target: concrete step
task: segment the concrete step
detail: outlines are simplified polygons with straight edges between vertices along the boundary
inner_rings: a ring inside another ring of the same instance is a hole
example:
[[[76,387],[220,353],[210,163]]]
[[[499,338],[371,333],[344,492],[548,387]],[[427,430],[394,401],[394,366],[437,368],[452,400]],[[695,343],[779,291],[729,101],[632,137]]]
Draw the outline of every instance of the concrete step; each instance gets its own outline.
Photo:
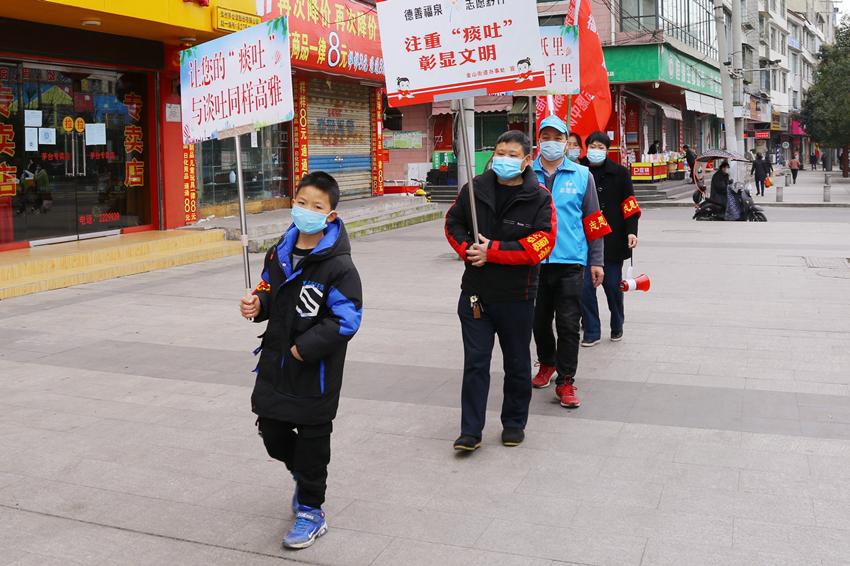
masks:
[[[155,231],[57,244],[23,250],[17,250],[4,253],[0,262],[0,281],[5,282],[41,275],[49,275],[57,272],[114,263],[155,254],[176,252],[225,241],[224,232],[220,230],[209,231],[171,231],[161,232]]]
[[[435,208],[429,211],[416,213],[394,218],[387,219],[381,222],[364,225],[356,229],[349,233],[351,238],[356,238],[406,227],[421,223],[428,222],[444,218],[444,212],[439,208]]]
[[[77,262],[68,267],[59,268],[49,273],[42,273],[9,279],[3,279],[3,284],[0,288],[0,299],[4,299],[33,293],[142,273],[154,270],[195,263],[239,254],[241,250],[239,243],[224,240],[223,233],[219,232],[217,240],[191,244],[186,240],[183,247],[175,248],[153,246],[147,253],[135,253],[114,255],[112,260],[99,262]]]

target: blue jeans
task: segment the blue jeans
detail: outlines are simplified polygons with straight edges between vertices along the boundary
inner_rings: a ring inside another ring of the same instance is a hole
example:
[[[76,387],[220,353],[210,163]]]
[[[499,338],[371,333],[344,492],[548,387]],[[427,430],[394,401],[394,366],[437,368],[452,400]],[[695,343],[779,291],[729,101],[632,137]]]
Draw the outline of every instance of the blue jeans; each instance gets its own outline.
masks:
[[[622,277],[622,262],[604,262],[604,277],[602,286],[606,296],[611,316],[611,332],[622,332],[624,321],[624,293],[618,288]],[[593,288],[590,269],[585,269],[584,285],[582,295],[582,320],[585,340],[597,340],[601,338],[601,326],[596,289]]]

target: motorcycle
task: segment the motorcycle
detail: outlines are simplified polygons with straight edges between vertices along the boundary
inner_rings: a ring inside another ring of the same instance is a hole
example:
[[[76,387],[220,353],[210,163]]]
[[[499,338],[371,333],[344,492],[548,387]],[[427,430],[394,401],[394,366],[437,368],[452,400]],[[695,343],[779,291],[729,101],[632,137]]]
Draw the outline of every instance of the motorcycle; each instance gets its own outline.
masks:
[[[695,204],[695,211],[693,219],[699,221],[726,221],[726,207],[707,198],[704,177],[709,167],[704,168],[698,163],[703,163],[707,165],[716,161],[732,161],[741,162],[748,165],[750,160],[742,156],[721,150],[711,150],[697,158],[693,174],[695,183],[697,187],[693,194],[693,200]],[[729,184],[728,192],[737,202],[740,213],[739,217],[731,220],[759,222],[766,222],[767,219],[763,208],[755,204],[748,184],[739,181]]]
[[[731,220],[757,222],[766,222],[767,219],[763,209],[760,206],[756,205],[749,189],[741,183],[737,183],[729,187],[729,191],[738,202],[741,213],[739,217]],[[726,209],[715,202],[707,199],[703,190],[698,188],[694,195],[694,199],[696,204],[696,209],[693,218],[698,221],[726,221]],[[697,194],[699,194],[699,199],[697,202]]]

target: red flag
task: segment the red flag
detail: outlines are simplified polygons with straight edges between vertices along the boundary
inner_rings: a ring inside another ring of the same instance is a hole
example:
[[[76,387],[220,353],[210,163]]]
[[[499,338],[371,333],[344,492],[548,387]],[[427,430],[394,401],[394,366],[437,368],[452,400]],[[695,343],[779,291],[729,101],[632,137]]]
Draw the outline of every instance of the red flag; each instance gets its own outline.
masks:
[[[591,132],[599,130],[604,131],[609,121],[612,105],[608,76],[601,43],[592,13],[590,0],[572,0],[569,5],[565,25],[573,25],[577,22],[579,27],[580,93],[573,96],[571,105],[567,96],[553,96],[554,113],[566,121],[567,113],[570,112],[570,131],[579,134],[584,140]],[[537,103],[537,123],[550,114],[546,97],[539,97]]]

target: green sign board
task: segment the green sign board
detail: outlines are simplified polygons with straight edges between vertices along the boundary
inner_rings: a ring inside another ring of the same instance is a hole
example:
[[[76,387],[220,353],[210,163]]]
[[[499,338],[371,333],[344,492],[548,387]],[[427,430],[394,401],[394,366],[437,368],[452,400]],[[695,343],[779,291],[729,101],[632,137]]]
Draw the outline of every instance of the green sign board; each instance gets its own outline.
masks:
[[[662,82],[716,97],[721,97],[720,74],[718,70],[705,63],[677,51],[664,44],[648,44],[644,45],[611,46],[603,48],[609,80],[612,84],[621,83]]]
[[[700,61],[664,46],[661,51],[661,55],[659,80],[694,91],[720,98],[722,96],[720,74],[718,70]]]

